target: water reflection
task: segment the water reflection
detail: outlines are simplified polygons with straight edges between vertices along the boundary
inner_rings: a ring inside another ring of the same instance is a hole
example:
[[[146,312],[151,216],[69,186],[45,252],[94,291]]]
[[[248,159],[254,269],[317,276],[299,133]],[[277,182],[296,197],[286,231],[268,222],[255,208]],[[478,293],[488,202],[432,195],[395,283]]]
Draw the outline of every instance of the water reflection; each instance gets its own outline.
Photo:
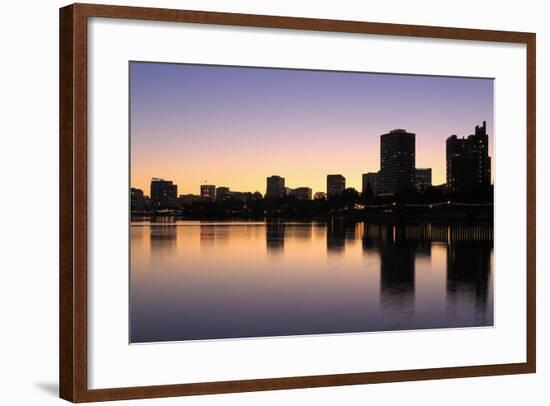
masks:
[[[176,250],[177,241],[177,229],[175,224],[165,223],[167,224],[160,224],[154,227],[152,227],[148,230],[150,237],[150,249],[151,255],[157,257],[171,255],[172,252]]]
[[[268,222],[266,226],[266,230],[265,234],[267,251],[272,254],[282,254],[284,248],[285,234],[285,224],[280,222]]]
[[[388,225],[335,222],[306,222],[296,223],[274,222],[242,223],[234,222],[212,223],[169,221],[161,223],[142,222],[131,226],[131,280],[130,291],[131,342],[137,342],[378,331],[382,330],[482,326],[493,325],[492,269],[493,231],[490,225]]]
[[[405,240],[395,240],[391,239],[380,245],[380,260],[381,264],[380,269],[381,276],[380,280],[381,298],[381,306],[394,313],[391,317],[402,319],[404,317],[408,318],[414,311],[415,266],[415,244]]]
[[[455,315],[460,312],[458,308],[465,302],[476,308],[473,313],[481,317],[480,322],[484,322],[485,313],[483,310],[488,306],[489,298],[489,275],[487,270],[491,268],[491,263],[492,243],[488,242],[468,242],[460,241],[453,244],[449,244],[447,248],[447,300],[448,310],[451,316]]]

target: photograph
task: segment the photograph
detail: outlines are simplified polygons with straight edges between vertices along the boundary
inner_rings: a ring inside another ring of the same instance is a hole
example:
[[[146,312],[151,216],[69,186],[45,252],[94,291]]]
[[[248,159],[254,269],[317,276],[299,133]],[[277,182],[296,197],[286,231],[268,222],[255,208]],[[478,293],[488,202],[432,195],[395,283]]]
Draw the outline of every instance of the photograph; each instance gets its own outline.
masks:
[[[129,189],[129,343],[140,343],[382,332],[408,330],[493,327],[494,320],[493,202],[495,146],[493,77],[456,77],[388,73],[129,61],[129,142],[130,166]]]

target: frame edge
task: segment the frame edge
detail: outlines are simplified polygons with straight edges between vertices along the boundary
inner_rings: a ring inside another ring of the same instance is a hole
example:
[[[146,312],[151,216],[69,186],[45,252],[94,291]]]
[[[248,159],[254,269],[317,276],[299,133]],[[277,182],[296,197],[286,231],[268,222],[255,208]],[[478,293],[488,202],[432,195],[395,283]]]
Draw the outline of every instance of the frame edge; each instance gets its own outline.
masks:
[[[536,316],[536,222],[536,33],[530,33],[527,38],[526,61],[526,84],[527,148],[527,166],[526,170],[527,184],[527,229],[526,233],[527,255],[526,267],[527,273],[527,313],[526,318],[527,322],[526,331],[527,355],[526,364],[529,373],[536,373],[536,343],[537,339]]]
[[[73,353],[74,349],[73,320],[74,301],[73,290],[73,150],[73,97],[74,79],[73,75],[74,55],[73,47],[74,35],[74,6],[70,5],[59,9],[59,118],[60,122],[59,135],[59,153],[60,157],[59,166],[59,258],[59,394],[60,398],[70,401],[75,401],[74,364]]]

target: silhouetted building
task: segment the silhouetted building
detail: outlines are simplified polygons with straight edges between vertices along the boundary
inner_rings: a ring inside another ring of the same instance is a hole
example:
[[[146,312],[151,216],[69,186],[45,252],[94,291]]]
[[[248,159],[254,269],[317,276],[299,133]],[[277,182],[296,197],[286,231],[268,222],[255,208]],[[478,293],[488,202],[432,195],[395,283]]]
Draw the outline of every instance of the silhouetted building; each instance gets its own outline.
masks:
[[[417,190],[422,191],[426,190],[432,186],[432,168],[416,168],[415,179],[415,185]]]
[[[216,200],[216,186],[214,185],[201,185],[200,188],[200,193],[201,199],[205,200],[212,201]]]
[[[362,192],[365,196],[369,190],[375,195],[379,194],[378,193],[378,181],[379,173],[377,172],[370,172],[362,175]]]
[[[140,189],[135,188],[131,188],[130,198],[131,202],[131,210],[134,211],[143,211],[145,208],[145,200],[143,191]]]
[[[243,203],[251,199],[253,193],[247,192],[228,191],[228,196],[231,201],[232,200],[238,201]]]
[[[465,138],[458,138],[455,134],[446,139],[446,174],[447,186],[450,191],[469,191],[482,189],[486,189],[490,186],[491,178],[491,159],[488,154],[488,136],[486,130],[486,122],[483,120],[483,126],[475,126],[475,133]]]
[[[289,196],[293,196],[299,200],[311,200],[312,198],[312,189],[307,187],[297,187],[299,188],[290,189],[288,193]]]
[[[242,192],[232,191],[227,187],[216,187],[216,195],[215,200],[218,202],[232,201],[236,201],[245,202],[252,199],[253,194],[249,192]]]
[[[378,193],[381,195],[391,195],[400,191],[413,189],[415,186],[415,133],[410,133],[403,129],[396,129],[380,136],[380,168],[378,180]]]
[[[151,200],[149,196],[145,195],[144,198],[144,210],[146,211],[150,211],[152,207],[151,202]]]
[[[180,206],[180,207],[185,204],[190,204],[201,200],[201,197],[198,195],[190,194],[186,194],[184,195],[180,195],[178,198],[178,206]]]
[[[176,207],[177,203],[177,186],[171,181],[166,180],[158,178],[153,178],[151,182],[151,202],[153,209],[163,209],[172,208]]]
[[[314,196],[314,199],[318,200],[321,199],[326,199],[326,193],[322,192],[318,191],[320,192],[316,192]]]
[[[230,188],[221,186],[216,188],[216,201],[220,202],[224,201],[228,199],[230,195]]]
[[[339,174],[332,174],[327,176],[327,197],[329,198],[337,195],[342,193],[345,189],[346,182],[345,177]]]
[[[272,175],[274,176],[267,177],[266,182],[267,183],[266,188],[266,193],[265,198],[277,198],[285,196],[285,179],[282,177],[276,175]]]

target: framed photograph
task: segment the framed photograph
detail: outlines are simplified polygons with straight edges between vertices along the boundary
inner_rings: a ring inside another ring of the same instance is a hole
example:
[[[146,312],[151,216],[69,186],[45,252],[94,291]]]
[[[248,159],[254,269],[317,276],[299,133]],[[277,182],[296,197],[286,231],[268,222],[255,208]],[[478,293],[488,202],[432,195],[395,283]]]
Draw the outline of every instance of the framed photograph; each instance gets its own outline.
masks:
[[[74,4],[60,9],[60,397],[75,402],[98,401],[526,373],[535,373],[535,33],[527,33],[84,4]]]

